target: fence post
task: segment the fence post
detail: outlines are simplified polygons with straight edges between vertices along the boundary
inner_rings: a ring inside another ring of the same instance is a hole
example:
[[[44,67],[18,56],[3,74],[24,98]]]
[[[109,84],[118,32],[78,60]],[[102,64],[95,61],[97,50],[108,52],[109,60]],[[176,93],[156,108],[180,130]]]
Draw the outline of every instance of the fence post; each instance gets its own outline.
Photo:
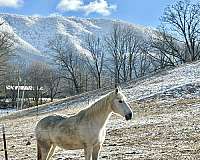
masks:
[[[5,128],[3,124],[2,126],[3,136],[4,146],[5,156],[5,160],[8,160],[7,150],[6,143],[5,130]]]

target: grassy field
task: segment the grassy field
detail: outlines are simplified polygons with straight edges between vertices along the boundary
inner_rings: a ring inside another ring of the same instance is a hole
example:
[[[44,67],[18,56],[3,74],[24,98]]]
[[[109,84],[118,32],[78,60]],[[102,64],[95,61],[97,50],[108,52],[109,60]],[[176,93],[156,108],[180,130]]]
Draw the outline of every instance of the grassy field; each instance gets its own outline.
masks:
[[[200,100],[197,98],[193,99],[172,99],[168,100],[158,99],[151,99],[144,101],[131,103],[131,105],[134,112],[134,118],[132,121],[126,122],[123,118],[113,115],[107,126],[108,128],[106,139],[100,155],[100,160],[114,159],[118,160],[149,159],[163,159],[170,160],[176,159],[180,160],[182,159],[195,160],[200,159]],[[24,159],[31,160],[36,160],[36,144],[34,132],[35,125],[41,118],[50,114],[40,116],[24,117],[11,120],[2,120],[0,123],[6,125],[6,133],[9,159],[18,160]],[[59,160],[68,160],[72,159],[77,160],[84,159],[82,150],[72,151],[67,151],[57,148],[55,153],[52,159]],[[80,108],[75,109],[68,109],[51,113],[51,114],[62,114],[70,116],[71,115],[78,112]],[[0,159],[4,159],[4,153],[3,148],[0,148]],[[0,139],[0,146],[3,146],[2,139]]]

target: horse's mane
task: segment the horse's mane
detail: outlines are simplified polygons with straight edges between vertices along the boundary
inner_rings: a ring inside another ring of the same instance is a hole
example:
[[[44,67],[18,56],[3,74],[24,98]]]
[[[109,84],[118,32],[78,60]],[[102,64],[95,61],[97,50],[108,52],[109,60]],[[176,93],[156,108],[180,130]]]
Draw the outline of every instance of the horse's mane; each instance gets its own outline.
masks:
[[[88,107],[80,111],[78,114],[80,117],[80,118],[87,117],[89,118],[98,114],[98,113],[106,111],[108,108],[108,104],[111,103],[112,100],[114,96],[114,92],[111,92],[107,94],[101,98],[97,101],[92,104]]]

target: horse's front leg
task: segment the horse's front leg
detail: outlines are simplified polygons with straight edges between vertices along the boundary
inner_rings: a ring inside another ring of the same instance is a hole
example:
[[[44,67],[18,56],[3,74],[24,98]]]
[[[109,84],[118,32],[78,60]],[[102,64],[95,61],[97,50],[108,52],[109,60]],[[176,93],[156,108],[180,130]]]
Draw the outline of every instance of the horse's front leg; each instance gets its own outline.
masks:
[[[93,148],[92,146],[88,146],[84,148],[85,160],[91,160],[92,156]]]
[[[92,156],[92,160],[98,160],[99,154],[99,153],[101,146],[99,143],[97,146],[96,144],[93,148]]]

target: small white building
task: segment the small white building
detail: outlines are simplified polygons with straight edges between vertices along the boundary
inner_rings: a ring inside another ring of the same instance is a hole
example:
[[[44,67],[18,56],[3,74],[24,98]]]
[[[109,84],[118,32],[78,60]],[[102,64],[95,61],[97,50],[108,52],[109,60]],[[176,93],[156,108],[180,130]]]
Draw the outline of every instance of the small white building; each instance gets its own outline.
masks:
[[[33,86],[15,86],[7,85],[6,88],[6,90],[18,90],[19,89],[21,91],[33,91],[34,90]],[[41,91],[44,90],[42,87],[40,89]]]

